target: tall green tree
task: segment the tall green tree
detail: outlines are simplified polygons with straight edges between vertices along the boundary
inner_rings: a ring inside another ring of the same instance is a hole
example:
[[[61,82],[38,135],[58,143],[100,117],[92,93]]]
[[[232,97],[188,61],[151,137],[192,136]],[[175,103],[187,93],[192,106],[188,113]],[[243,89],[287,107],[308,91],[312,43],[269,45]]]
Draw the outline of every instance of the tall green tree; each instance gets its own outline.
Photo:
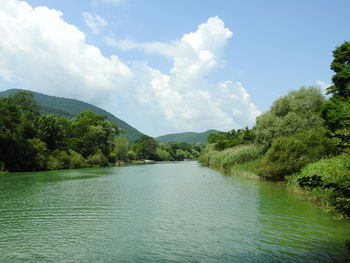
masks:
[[[331,64],[331,68],[336,74],[332,77],[333,85],[327,89],[327,93],[333,96],[326,102],[324,104],[322,108],[322,116],[331,132],[331,135],[339,140],[339,147],[344,149],[350,147],[350,42],[345,42],[333,51],[333,56],[334,58]]]
[[[70,140],[70,146],[72,149],[86,157],[100,150],[104,155],[108,156],[108,154],[111,149],[111,145],[114,139],[120,132],[116,125],[106,121],[106,116],[100,115],[95,113],[91,111],[85,111],[79,115],[73,120],[72,125],[72,137]]]
[[[208,142],[212,144],[214,144],[215,149],[217,150],[221,150],[239,145],[253,143],[255,138],[255,129],[250,129],[247,127],[243,128],[245,129],[238,129],[236,130],[234,129],[228,132],[223,132],[213,133],[208,136]]]
[[[142,158],[143,159],[157,159],[156,151],[157,147],[157,143],[154,138],[150,137],[151,136],[144,135],[137,140],[133,146],[133,148],[138,157]]]
[[[114,144],[114,148],[112,152],[113,157],[117,160],[126,161],[128,158],[128,152],[130,148],[130,146],[128,141],[124,136],[120,135],[117,137],[116,137],[113,144]]]
[[[46,143],[47,147],[51,150],[56,149],[60,149],[64,148],[65,145],[64,140],[65,136],[64,127],[61,125],[60,118],[54,115],[45,114],[38,117],[37,122],[37,137],[41,140]]]
[[[345,99],[350,97],[350,41],[345,42],[333,51],[333,60],[330,67],[335,73],[332,78],[333,84],[334,84],[327,89],[329,94],[337,95]]]
[[[298,90],[289,92],[287,95],[276,100],[271,107],[270,110],[257,117],[256,124],[256,143],[263,146],[263,150],[267,151],[275,138],[283,136],[289,136],[299,132],[323,126],[324,121],[320,115],[321,105],[324,103],[325,99],[319,88],[313,87],[303,87]]]

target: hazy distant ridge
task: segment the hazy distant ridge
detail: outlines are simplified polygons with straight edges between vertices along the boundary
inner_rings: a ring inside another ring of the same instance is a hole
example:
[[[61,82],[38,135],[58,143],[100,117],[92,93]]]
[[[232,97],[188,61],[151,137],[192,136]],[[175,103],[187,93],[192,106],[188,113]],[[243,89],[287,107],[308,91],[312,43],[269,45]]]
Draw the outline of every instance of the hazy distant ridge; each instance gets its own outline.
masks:
[[[207,143],[207,139],[210,134],[220,132],[216,130],[209,130],[201,133],[193,132],[189,132],[177,133],[160,136],[155,138],[157,142],[161,143],[172,142],[178,142],[193,143],[197,143],[201,142],[203,143]]]

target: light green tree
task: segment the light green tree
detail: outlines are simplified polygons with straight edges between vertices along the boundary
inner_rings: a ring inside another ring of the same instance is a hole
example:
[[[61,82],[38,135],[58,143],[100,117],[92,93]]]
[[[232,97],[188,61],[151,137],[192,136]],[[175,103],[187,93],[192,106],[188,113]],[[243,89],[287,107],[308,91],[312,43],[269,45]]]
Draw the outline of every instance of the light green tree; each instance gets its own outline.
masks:
[[[299,132],[322,126],[324,122],[320,115],[321,105],[324,103],[325,99],[318,87],[303,87],[298,90],[289,92],[286,96],[281,97],[274,102],[269,111],[268,111],[257,117],[256,126],[256,143],[263,146],[263,151],[267,151],[275,138],[283,136],[289,136]]]

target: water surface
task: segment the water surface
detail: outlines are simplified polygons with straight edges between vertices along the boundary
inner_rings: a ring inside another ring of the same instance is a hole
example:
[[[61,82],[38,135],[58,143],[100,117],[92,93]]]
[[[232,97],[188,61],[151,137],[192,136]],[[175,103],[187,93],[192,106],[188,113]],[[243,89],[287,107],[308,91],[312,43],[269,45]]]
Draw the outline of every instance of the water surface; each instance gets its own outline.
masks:
[[[336,220],[329,214],[310,202],[299,200],[297,196],[287,191],[284,185],[237,177],[228,177],[216,171],[198,166],[197,162],[180,162],[137,166],[11,174],[0,175],[0,262],[7,262],[341,262],[345,257],[344,239],[349,238],[348,232],[350,228],[349,221]]]

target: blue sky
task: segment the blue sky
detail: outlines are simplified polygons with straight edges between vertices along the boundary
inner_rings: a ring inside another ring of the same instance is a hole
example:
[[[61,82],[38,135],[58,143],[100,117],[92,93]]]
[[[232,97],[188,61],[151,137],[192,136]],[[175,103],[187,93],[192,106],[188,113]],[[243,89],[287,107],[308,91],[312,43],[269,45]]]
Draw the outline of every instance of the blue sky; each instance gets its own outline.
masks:
[[[79,99],[93,103],[111,112],[140,130],[152,136],[184,131],[203,131],[209,129],[228,130],[254,124],[255,117],[267,109],[276,98],[303,85],[319,85],[323,88],[331,83],[332,72],[329,68],[333,48],[350,39],[349,19],[350,1],[301,0],[277,1],[197,1],[190,0],[164,1],[110,0],[74,1],[32,0],[25,2],[10,0],[0,0],[0,34],[4,36],[0,42],[0,90],[11,88],[24,88],[53,95]]]

